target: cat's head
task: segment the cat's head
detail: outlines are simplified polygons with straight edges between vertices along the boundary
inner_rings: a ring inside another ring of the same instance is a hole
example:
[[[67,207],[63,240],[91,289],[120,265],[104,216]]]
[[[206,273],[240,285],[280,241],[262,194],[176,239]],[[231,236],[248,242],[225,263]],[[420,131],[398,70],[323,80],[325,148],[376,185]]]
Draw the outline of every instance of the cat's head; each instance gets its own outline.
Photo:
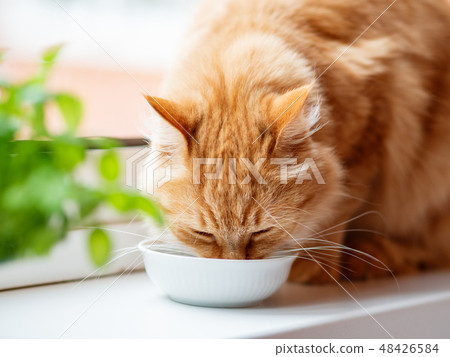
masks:
[[[340,187],[340,170],[335,156],[331,150],[314,140],[314,132],[318,129],[320,109],[309,97],[311,86],[305,86],[281,94],[250,95],[243,98],[234,98],[217,92],[209,98],[181,98],[171,101],[159,98],[146,97],[157,114],[152,122],[152,149],[162,153],[165,159],[160,167],[170,178],[166,183],[156,188],[155,194],[167,215],[171,230],[178,240],[195,251],[198,255],[213,258],[240,259],[255,259],[264,258],[283,249],[299,247],[293,239],[302,239],[313,236],[318,224],[329,216],[336,203]]]

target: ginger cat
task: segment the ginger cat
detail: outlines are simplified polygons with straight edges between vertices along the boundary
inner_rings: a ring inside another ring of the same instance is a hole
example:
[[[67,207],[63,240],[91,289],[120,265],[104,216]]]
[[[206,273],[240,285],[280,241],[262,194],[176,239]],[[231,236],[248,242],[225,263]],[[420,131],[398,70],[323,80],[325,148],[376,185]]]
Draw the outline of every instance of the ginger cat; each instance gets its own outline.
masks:
[[[153,148],[169,155],[173,173],[170,181],[157,189],[156,196],[166,213],[174,237],[198,256],[229,259],[256,259],[270,257],[284,251],[298,252],[299,256],[291,271],[290,280],[301,282],[325,282],[344,277],[355,279],[390,274],[411,273],[425,268],[448,267],[450,263],[450,11],[445,0],[370,0],[228,0],[204,3],[195,19],[160,98],[146,98],[158,114],[153,119],[151,137]],[[222,159],[221,163],[195,160],[203,158]],[[291,159],[283,166],[278,159]],[[311,165],[301,165],[308,158]],[[218,180],[207,175],[220,175]]]

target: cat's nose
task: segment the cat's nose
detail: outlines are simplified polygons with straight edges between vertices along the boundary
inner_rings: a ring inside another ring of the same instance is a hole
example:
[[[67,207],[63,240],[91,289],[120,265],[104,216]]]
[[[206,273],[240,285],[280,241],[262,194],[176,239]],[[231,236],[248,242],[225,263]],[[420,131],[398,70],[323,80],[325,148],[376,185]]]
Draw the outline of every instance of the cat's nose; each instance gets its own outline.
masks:
[[[236,259],[240,260],[247,259],[247,253],[245,248],[235,247],[233,248],[228,249],[224,251],[223,250],[222,257],[224,259]]]
[[[228,259],[236,259],[241,260],[246,259],[246,255],[245,253],[237,252],[229,252],[226,257],[223,258]]]

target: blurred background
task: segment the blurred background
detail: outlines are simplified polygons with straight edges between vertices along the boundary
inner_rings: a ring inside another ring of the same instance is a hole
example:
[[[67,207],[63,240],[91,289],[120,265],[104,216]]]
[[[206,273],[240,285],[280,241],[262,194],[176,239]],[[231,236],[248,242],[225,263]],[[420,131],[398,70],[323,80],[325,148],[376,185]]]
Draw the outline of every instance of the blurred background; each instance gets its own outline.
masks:
[[[157,95],[163,77],[172,62],[189,20],[198,0],[0,0],[0,48],[4,53],[4,59],[0,67],[0,77],[16,80],[27,78],[36,67],[40,54],[47,48],[60,44],[64,46],[49,83],[51,89],[73,93],[82,100],[84,108],[84,118],[79,132],[79,136],[106,136],[122,138],[143,137],[139,130],[143,126],[140,121],[148,114],[148,105],[142,97],[144,91]],[[58,122],[50,113],[48,120],[56,126]]]

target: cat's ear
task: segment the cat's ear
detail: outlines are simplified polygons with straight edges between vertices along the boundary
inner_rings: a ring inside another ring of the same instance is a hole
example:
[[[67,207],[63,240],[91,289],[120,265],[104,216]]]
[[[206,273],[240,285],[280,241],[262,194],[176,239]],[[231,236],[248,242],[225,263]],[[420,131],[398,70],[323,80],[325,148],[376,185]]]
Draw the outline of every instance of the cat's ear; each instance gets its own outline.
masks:
[[[276,97],[274,99],[272,103],[271,116],[272,123],[270,129],[276,138],[277,143],[281,140],[294,140],[304,136],[308,133],[308,130],[314,126],[318,120],[318,111],[316,114],[316,108],[313,106],[305,113],[305,105],[313,87],[313,84],[309,84],[292,90]],[[306,115],[301,118],[302,114]]]
[[[273,101],[272,106],[272,111],[273,129],[278,135],[295,119],[299,116],[308,98],[310,92],[312,88],[312,85],[307,85],[292,90],[285,93],[276,97]]]
[[[166,147],[171,147],[182,144],[179,143],[180,133],[188,146],[193,138],[191,131],[192,130],[191,125],[182,107],[176,103],[172,101],[156,97],[149,96],[145,96],[147,101],[156,112],[161,120],[153,125],[151,136],[151,140],[158,143],[159,146]]]

